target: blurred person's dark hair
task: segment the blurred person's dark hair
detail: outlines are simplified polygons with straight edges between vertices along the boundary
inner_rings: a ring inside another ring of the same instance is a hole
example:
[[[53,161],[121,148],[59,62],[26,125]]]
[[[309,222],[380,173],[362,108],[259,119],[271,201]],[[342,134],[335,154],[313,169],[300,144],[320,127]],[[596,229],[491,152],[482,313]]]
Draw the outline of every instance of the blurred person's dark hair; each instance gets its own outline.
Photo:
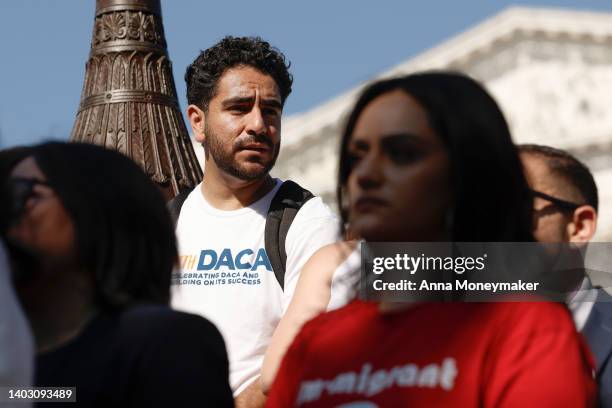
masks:
[[[452,240],[458,242],[533,241],[532,228],[532,201],[516,148],[513,143],[507,123],[495,100],[476,81],[462,74],[449,72],[426,72],[375,82],[364,89],[348,118],[341,140],[337,195],[341,215],[345,225],[348,220],[346,201],[346,183],[352,168],[347,148],[357,121],[365,107],[373,100],[379,96],[395,90],[401,90],[416,100],[425,110],[431,127],[447,148],[451,165],[451,180],[454,191],[453,203],[454,208],[449,220]]]
[[[562,178],[566,181],[573,187],[585,204],[592,206],[596,210],[598,210],[598,190],[593,176],[588,167],[568,152],[563,150],[548,146],[533,144],[523,144],[518,146],[519,152],[538,156],[544,159],[549,170],[554,174]]]
[[[263,73],[271,76],[278,85],[283,105],[290,92],[293,80],[292,76],[288,71],[290,65],[283,54],[277,49],[259,37],[240,37],[226,36],[215,45],[200,53],[193,63],[188,66],[185,75],[185,79],[187,86],[187,99],[189,104],[196,105],[206,112],[210,101],[215,95],[217,83],[226,70],[235,67],[252,67]]]
[[[172,222],[166,209],[164,198],[159,190],[136,164],[124,155],[91,144],[49,142],[33,148],[32,156],[46,177],[49,185],[57,195],[75,225],[77,260],[80,268],[94,277],[98,306],[105,308],[122,308],[137,302],[149,302],[165,304],[169,303],[171,270],[177,259],[177,250]]]
[[[30,155],[32,151],[31,147],[22,146],[18,146],[0,151],[0,237],[4,242],[8,254],[12,278],[17,280],[22,279],[26,279],[34,273],[40,268],[36,258],[32,252],[26,248],[13,241],[6,239],[6,234],[7,228],[11,225],[14,220],[13,207],[7,184],[11,171],[16,164]]]
[[[8,200],[9,198],[5,187],[12,169],[16,163],[22,160],[31,154],[31,148],[23,146],[18,146],[0,151],[0,233],[3,238],[7,227],[11,221],[11,216],[10,212],[11,205]]]
[[[4,183],[9,176],[12,169],[16,163],[22,160],[26,157],[31,154],[31,147],[23,146],[18,146],[7,149],[0,150],[0,180]]]

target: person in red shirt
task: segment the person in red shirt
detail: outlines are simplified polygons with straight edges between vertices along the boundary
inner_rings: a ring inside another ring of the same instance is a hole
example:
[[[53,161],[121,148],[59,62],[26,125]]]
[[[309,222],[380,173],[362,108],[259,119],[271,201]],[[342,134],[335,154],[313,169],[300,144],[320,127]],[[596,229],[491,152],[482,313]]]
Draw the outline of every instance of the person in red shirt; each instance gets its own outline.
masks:
[[[596,404],[592,357],[563,304],[547,302],[445,303],[411,303],[373,302],[356,299],[345,307],[319,316],[304,326],[287,352],[270,391],[267,406],[368,408],[397,406],[518,407],[584,407]],[[367,242],[512,242],[533,241],[531,230],[531,197],[505,119],[492,97],[475,81],[457,73],[431,72],[375,82],[363,91],[347,121],[340,148],[338,197],[344,222]]]

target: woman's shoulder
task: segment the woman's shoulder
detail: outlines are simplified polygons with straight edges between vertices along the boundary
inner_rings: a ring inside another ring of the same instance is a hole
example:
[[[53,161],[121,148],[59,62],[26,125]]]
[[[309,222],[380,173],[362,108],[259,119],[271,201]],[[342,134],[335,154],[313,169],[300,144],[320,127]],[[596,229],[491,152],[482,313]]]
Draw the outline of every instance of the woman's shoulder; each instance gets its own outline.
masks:
[[[117,377],[113,382],[118,383],[117,388],[129,390],[116,406],[190,406],[195,401],[209,401],[216,406],[231,406],[232,396],[228,381],[229,371],[229,363],[223,338],[214,325],[203,317],[174,310],[167,306],[146,304],[132,306],[121,312],[118,318],[117,348],[113,354],[114,367],[112,371]]]
[[[305,270],[324,271],[333,271],[340,265],[354,252],[357,247],[358,243],[357,241],[339,241],[324,246],[318,249],[308,260],[304,267]]]
[[[140,304],[128,308],[119,314],[119,330],[123,338],[146,341],[157,336],[162,336],[167,341],[171,338],[183,338],[187,341],[194,338],[218,339],[223,342],[221,335],[215,325],[208,320],[200,316],[175,310],[166,305],[148,304]]]
[[[564,303],[545,301],[530,301],[528,302],[498,302],[481,304],[480,309],[481,313],[480,317],[490,322],[489,327],[494,328],[495,333],[509,333],[527,336],[550,333],[565,333],[572,335],[577,331],[569,311]]]
[[[172,363],[181,367],[191,367],[195,364],[206,364],[209,368],[196,369],[196,371],[219,370],[223,373],[227,370],[227,353],[224,340],[218,329],[208,320],[200,316],[174,310],[164,305],[152,305],[148,304],[129,307],[118,316],[118,321],[115,340],[117,354],[126,366],[133,365],[143,367],[150,365],[165,364],[169,361],[176,361]]]
[[[334,310],[325,312],[320,314],[316,317],[304,324],[301,331],[301,337],[309,337],[321,332],[337,332],[342,331],[354,326],[361,327],[366,327],[368,317],[373,317],[377,315],[378,311],[378,307],[376,303],[363,301],[356,299],[344,306]]]
[[[143,303],[126,308],[121,314],[120,317],[123,322],[128,322],[134,324],[171,324],[179,322],[185,323],[189,322],[196,323],[208,322],[208,320],[200,316],[175,310],[168,305]]]
[[[358,241],[353,240],[347,241],[342,240],[324,246],[314,253],[320,256],[325,256],[337,259],[342,260],[346,258],[356,249],[358,245]]]
[[[565,325],[571,322],[571,317],[565,303],[554,302],[550,301],[525,301],[521,302],[495,302],[495,312],[506,316],[516,321],[530,322],[539,323],[540,325],[552,323]]]

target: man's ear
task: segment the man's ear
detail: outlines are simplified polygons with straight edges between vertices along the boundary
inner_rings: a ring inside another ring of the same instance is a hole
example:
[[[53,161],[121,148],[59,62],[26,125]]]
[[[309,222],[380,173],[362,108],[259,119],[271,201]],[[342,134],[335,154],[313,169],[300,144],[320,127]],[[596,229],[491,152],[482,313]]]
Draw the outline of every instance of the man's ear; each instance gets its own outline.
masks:
[[[187,107],[187,114],[192,130],[195,140],[200,144],[204,142],[205,136],[205,131],[204,133],[206,119],[205,114],[198,106],[192,104]]]
[[[592,206],[584,205],[577,208],[574,212],[571,220],[567,227],[567,231],[570,242],[589,242],[595,234],[597,223],[597,212]]]

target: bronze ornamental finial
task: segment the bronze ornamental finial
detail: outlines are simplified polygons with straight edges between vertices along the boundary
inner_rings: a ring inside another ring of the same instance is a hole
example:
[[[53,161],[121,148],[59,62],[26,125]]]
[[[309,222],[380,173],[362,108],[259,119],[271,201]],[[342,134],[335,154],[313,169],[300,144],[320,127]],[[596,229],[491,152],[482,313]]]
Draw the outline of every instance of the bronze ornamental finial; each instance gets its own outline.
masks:
[[[87,63],[80,104],[70,140],[76,142],[89,142],[122,152],[138,163],[154,182],[160,184],[169,199],[182,190],[193,187],[201,181],[202,173],[193,149],[179,106],[164,34],[159,0],[97,0],[91,50]]]

